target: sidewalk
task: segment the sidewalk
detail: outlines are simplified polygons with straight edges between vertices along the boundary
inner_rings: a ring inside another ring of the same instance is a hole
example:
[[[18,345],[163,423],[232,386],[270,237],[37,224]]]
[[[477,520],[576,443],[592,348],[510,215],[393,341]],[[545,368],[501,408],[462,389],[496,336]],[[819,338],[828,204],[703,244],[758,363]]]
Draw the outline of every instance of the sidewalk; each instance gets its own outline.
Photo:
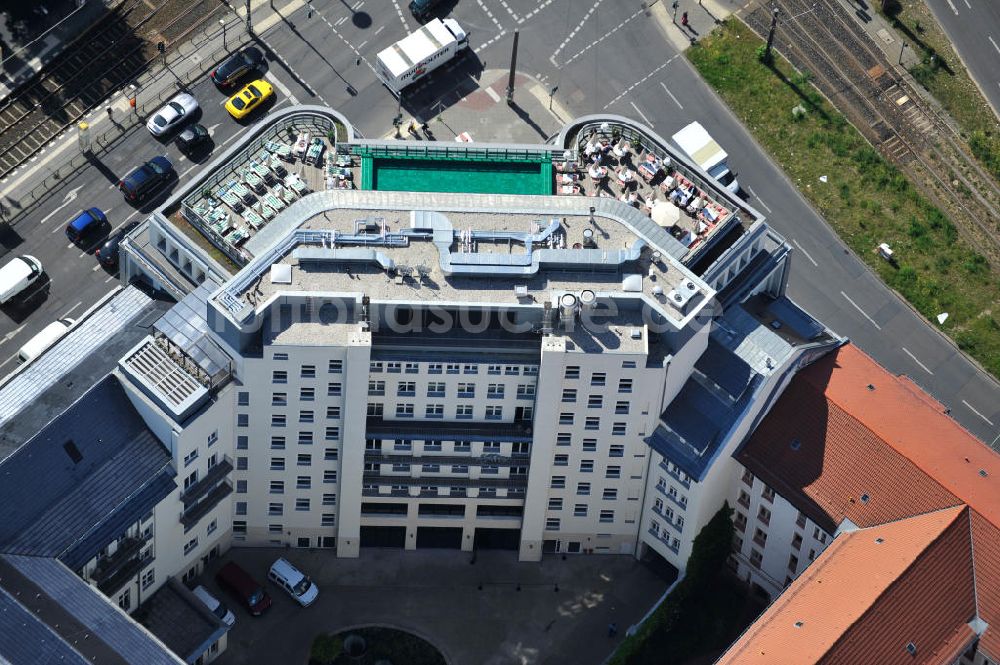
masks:
[[[657,21],[670,43],[679,51],[684,51],[700,38],[706,36],[721,22],[747,5],[746,0],[677,0],[675,8],[673,0],[658,0],[648,7],[647,12]],[[687,25],[682,25],[685,13],[687,17]]]
[[[29,27],[30,35],[24,44],[19,34],[12,34],[4,25],[5,21],[0,20],[0,52],[2,56],[0,63],[0,104],[16,89],[32,77],[60,53],[76,38],[107,13],[111,7],[122,0],[88,0],[79,8],[73,3],[57,3],[59,7],[53,7],[51,2],[42,4],[50,5],[48,14],[36,14]]]

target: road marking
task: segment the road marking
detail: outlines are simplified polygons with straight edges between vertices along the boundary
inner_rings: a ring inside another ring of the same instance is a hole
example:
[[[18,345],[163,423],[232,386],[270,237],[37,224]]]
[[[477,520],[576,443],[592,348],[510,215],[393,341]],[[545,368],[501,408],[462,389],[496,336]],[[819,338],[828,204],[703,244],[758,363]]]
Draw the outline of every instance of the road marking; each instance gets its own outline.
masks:
[[[905,353],[918,365],[928,373],[932,375],[935,373],[931,370],[923,363],[912,353],[905,347],[901,347],[904,353]]]
[[[635,103],[630,101],[630,104],[640,116],[649,127],[653,127],[653,124],[639,108]]]
[[[994,423],[976,409],[963,398],[962,403],[974,413],[981,418],[991,426],[994,426]]]
[[[349,19],[345,16],[336,21],[334,25],[338,27],[344,23]]]
[[[366,40],[357,45],[358,50],[361,50],[368,42],[368,40]]]
[[[385,29],[385,25],[381,26],[375,31],[374,35],[377,36],[381,31]]]
[[[488,86],[482,89],[491,97],[495,103],[501,102],[501,98],[491,87]]]
[[[197,164],[193,164],[193,165],[180,174],[178,177],[179,180],[185,176],[192,170],[198,166]]]
[[[285,84],[276,76],[272,73],[270,73],[274,84],[282,93],[286,98],[290,100],[293,105],[297,105],[298,101]]]
[[[0,368],[4,367],[7,364],[17,356],[17,352],[13,354],[6,360],[2,363],[0,363]]]
[[[881,326],[874,321],[863,309],[848,296],[845,292],[841,291],[841,295],[853,306],[871,323],[879,330],[881,330]]]
[[[392,0],[398,17],[406,32],[408,33],[410,32],[409,27],[407,24],[401,8],[400,7],[398,0]]]
[[[957,9],[953,3],[952,0],[947,0],[947,3],[956,16],[957,15],[960,14],[959,13]]]
[[[626,89],[606,104],[602,110],[606,110],[628,94],[634,89],[652,77],[667,66],[679,56],[676,54],[650,72],[645,76],[632,84]]]
[[[110,282],[110,281],[116,277],[116,275],[112,275],[103,281],[106,283]]]
[[[553,65],[558,68],[560,65],[556,62],[555,58],[577,33],[588,21],[591,15],[597,8],[600,3],[600,0],[598,0],[586,13],[583,18],[571,32],[566,37],[559,46],[552,54],[549,58]],[[482,4],[481,0],[477,0],[481,6]]]
[[[602,43],[606,39],[621,29],[632,20],[645,13],[645,9],[641,8],[635,12],[609,31],[596,40],[592,42],[568,59],[562,64],[568,64],[575,60],[586,52]]]
[[[4,337],[0,342],[0,345],[4,344],[18,334],[25,326],[23,325],[15,330],[8,333]]]
[[[667,87],[661,80],[660,83],[664,90],[681,110],[683,110],[683,107],[671,91]]]
[[[967,8],[971,10],[971,5],[969,2],[969,0],[964,0],[965,4],[966,4]]]
[[[76,309],[80,306],[82,305],[82,300],[74,305],[68,310],[60,317],[58,318],[66,318]]]
[[[808,252],[800,245],[798,241],[793,238],[792,241],[796,246],[802,253],[814,266],[814,267],[818,267],[818,264]]]
[[[987,36],[990,42],[998,53],[1000,53],[1000,48],[991,36]]]
[[[773,212],[761,198],[747,185],[747,190],[758,202],[761,206],[765,208],[769,214]]]
[[[75,200],[80,189],[82,189],[82,185],[71,190],[64,196],[63,203],[42,219],[39,223],[43,224],[64,208],[66,207]]]
[[[101,264],[99,263],[97,263],[93,266],[92,271],[92,272],[96,272],[97,271],[101,268]]]

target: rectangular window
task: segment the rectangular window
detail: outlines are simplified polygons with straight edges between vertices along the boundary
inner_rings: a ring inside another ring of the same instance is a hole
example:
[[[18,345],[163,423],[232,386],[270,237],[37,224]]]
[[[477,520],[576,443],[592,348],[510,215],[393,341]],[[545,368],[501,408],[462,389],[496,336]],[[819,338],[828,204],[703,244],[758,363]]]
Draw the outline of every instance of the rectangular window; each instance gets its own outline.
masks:
[[[400,373],[402,369],[402,364],[399,362],[386,362],[386,368],[387,372],[392,373]]]
[[[310,498],[296,498],[295,505],[295,511],[310,511]]]
[[[396,418],[412,418],[414,413],[414,404],[397,404],[396,409]]]
[[[300,389],[300,401],[314,401],[315,397],[315,389],[311,387],[304,387]]]
[[[405,363],[405,372],[409,374],[418,373],[419,368],[417,363],[407,362],[409,363]]]
[[[502,419],[503,411],[503,406],[486,406],[485,417],[488,420],[498,420]]]
[[[556,489],[565,488],[565,476],[552,476],[551,478],[550,487]]]
[[[311,489],[311,476],[300,476],[302,475],[298,476],[297,475],[296,486],[297,489]]]
[[[632,393],[632,379],[628,378],[624,378],[619,380],[618,389],[618,393],[625,394]]]
[[[802,534],[795,533],[791,544],[792,548],[796,550],[800,550],[803,540]]]
[[[339,419],[341,416],[341,411],[340,407],[334,406],[328,406],[326,412],[326,419]]]
[[[598,430],[600,427],[600,418],[598,417],[591,416],[586,418],[585,423],[585,430]]]
[[[559,446],[567,446],[571,445],[571,433],[558,433],[556,445]]]
[[[274,361],[288,361],[288,354],[280,352],[275,352],[272,357]]]
[[[515,366],[505,366],[504,371],[505,375],[519,375],[519,367]]]
[[[591,486],[589,482],[581,482],[577,484],[576,495],[585,496],[590,495],[591,491]]]
[[[327,386],[327,396],[342,396],[342,384],[338,382],[330,382]]]
[[[324,460],[329,461],[338,459],[338,448],[324,448]]]
[[[476,365],[467,364],[463,366],[463,374],[469,375],[473,375],[478,374],[478,366]]]
[[[236,480],[236,494],[243,494],[247,493],[248,489],[248,481],[244,479],[242,480]]]
[[[505,392],[505,388],[504,384],[490,383],[488,386],[487,398],[492,399],[499,399],[504,397]]]
[[[585,473],[592,473],[594,469],[594,464],[593,460],[581,460],[580,465],[580,472]]]
[[[211,433],[207,438],[207,445],[210,447],[218,441],[218,431],[216,430]]]
[[[585,438],[582,442],[582,448],[584,452],[595,452],[597,449],[597,440],[593,438]]]
[[[591,386],[604,386],[606,383],[606,373],[593,373],[591,379]]]
[[[471,419],[473,416],[473,405],[460,405],[456,407],[456,418],[461,419]]]
[[[470,471],[468,465],[451,465],[451,472],[454,474],[466,474]]]
[[[233,529],[234,533],[239,534],[246,534],[247,526],[246,521],[242,520],[238,521],[233,520]]]
[[[321,517],[321,526],[331,526],[331,527],[335,525],[335,514],[328,513],[324,513]]]
[[[555,454],[553,465],[556,466],[568,466],[568,460],[569,456],[566,454]]]
[[[270,503],[269,502],[268,513],[266,513],[270,516],[279,516],[283,515],[283,504],[279,502],[274,502]]]
[[[316,374],[316,369],[315,365],[303,365],[301,368],[301,378],[315,378]]]
[[[762,489],[761,495],[765,500],[769,502],[773,502],[775,494],[774,490],[769,487],[764,485]]]
[[[630,403],[627,401],[616,401],[615,412],[617,414],[628,414],[630,409]]]
[[[428,374],[441,374],[443,371],[443,364],[439,363],[430,363],[428,366]]]
[[[537,376],[538,372],[538,366],[527,366],[523,368],[523,376]]]
[[[331,493],[327,493],[322,495],[322,505],[327,506],[331,506],[336,505],[336,495]]]
[[[314,412],[311,410],[301,410],[299,413],[299,423],[314,423]]]
[[[546,518],[546,530],[551,531],[558,531],[560,528],[560,518]]]
[[[323,482],[326,484],[337,483],[337,470],[326,470],[324,474]]]
[[[622,364],[622,368],[625,369],[635,369],[637,365],[636,361],[632,360],[628,361],[623,361]]]
[[[401,451],[412,451],[412,441],[404,439],[405,440],[394,440],[394,450]]]
[[[428,440],[424,442],[424,451],[429,452],[441,452],[443,448],[442,447],[442,442],[439,440]]]
[[[442,418],[444,414],[444,404],[428,404],[425,408],[425,418]]]
[[[411,381],[401,381],[397,386],[397,396],[415,396],[416,388],[416,383]]]
[[[457,390],[457,397],[462,398],[470,398],[474,397],[475,393],[475,383],[464,383],[458,383]]]
[[[488,368],[487,374],[492,375],[500,375],[502,372],[502,367],[499,365],[489,365]]]
[[[758,514],[758,520],[764,524],[769,525],[771,515],[771,511],[767,508],[763,506],[760,506]]]
[[[609,448],[609,457],[624,457],[624,445],[620,444],[612,444]]]
[[[370,364],[370,370],[369,368],[370,373],[379,373],[383,372],[383,363],[381,362],[371,361]]]
[[[614,422],[612,428],[612,435],[617,436],[623,436],[626,434],[627,424],[624,422]]]
[[[441,382],[429,382],[427,385],[427,397],[444,397],[446,389],[445,383]]]
[[[567,389],[563,389],[561,401],[565,403],[575,403],[577,398],[577,389],[565,388]]]
[[[563,505],[563,499],[558,497],[554,498],[549,498],[548,503],[548,509],[557,511],[562,509]]]
[[[298,445],[313,445],[313,433],[310,431],[300,431],[298,434]]]
[[[198,545],[198,538],[196,537],[189,541],[184,545],[183,552],[185,556],[191,553]],[[127,594],[125,594],[126,599],[127,599]],[[126,605],[128,604],[126,600]]]
[[[516,393],[518,398],[523,398],[534,397],[536,393],[536,386],[533,384],[518,384]]]
[[[459,453],[466,453],[471,452],[471,442],[467,441],[454,441],[454,452]]]
[[[607,467],[606,474],[606,478],[620,478],[621,474],[621,467],[619,466],[612,465]]]
[[[245,456],[237,456],[236,459],[237,462],[236,467],[237,470],[248,470],[248,458]]]
[[[574,414],[571,412],[561,412],[559,418],[559,425],[573,425],[574,421]]]
[[[342,360],[336,359],[332,359],[328,361],[328,373],[341,373],[343,368],[343,364]]]
[[[433,464],[423,463],[421,469],[421,473],[440,473],[440,464]]]
[[[460,371],[460,366],[457,364],[446,364],[446,374],[458,374]]]
[[[270,461],[270,469],[273,470],[281,471],[285,470],[285,458],[281,457],[272,457]]]
[[[271,427],[286,427],[286,414],[273,414],[271,420]]]
[[[580,375],[580,366],[567,366],[565,369],[564,379],[578,379]]]
[[[367,416],[382,418],[384,414],[384,404],[380,403],[369,403],[367,406]]]
[[[588,513],[588,508],[587,504],[574,504],[574,517],[586,517]]]
[[[184,457],[183,462],[185,468],[198,459],[199,453],[197,448],[189,453]]]
[[[385,395],[385,380],[370,380],[369,383],[368,394],[371,396],[381,396]]]
[[[601,510],[600,512],[599,521],[602,523],[610,523],[614,522],[614,518],[615,512],[612,510]]]
[[[283,524],[277,524],[273,523],[268,525],[268,532],[274,534],[279,534],[283,533],[284,529]]]
[[[617,500],[617,489],[613,488],[604,488],[602,496],[602,500]]]
[[[277,384],[287,384],[287,371],[281,370],[274,370],[272,373],[272,383]]]
[[[145,590],[152,586],[155,581],[155,569],[150,569],[142,574],[141,581],[141,585],[143,590]]]
[[[249,414],[241,413],[237,415],[237,427],[249,427]]]
[[[248,436],[241,435],[237,436],[236,445],[236,450],[247,450],[249,446],[248,445],[249,440]]]
[[[603,396],[598,394],[599,395],[589,395],[588,400],[588,408],[603,408]]]
[[[307,453],[301,453],[297,455],[297,466],[311,466],[312,459],[312,455]]]
[[[286,440],[284,436],[272,436],[270,445],[271,449],[280,450],[284,450],[286,446]]]

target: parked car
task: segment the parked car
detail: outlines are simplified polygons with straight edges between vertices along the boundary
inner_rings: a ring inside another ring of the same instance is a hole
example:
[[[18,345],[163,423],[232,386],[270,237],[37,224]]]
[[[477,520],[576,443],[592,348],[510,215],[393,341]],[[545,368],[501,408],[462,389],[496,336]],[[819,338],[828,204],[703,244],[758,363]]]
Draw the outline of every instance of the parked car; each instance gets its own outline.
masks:
[[[65,335],[76,321],[71,318],[63,318],[49,324],[22,346],[18,353],[18,362],[22,364],[30,362],[36,358]]]
[[[175,140],[175,144],[180,151],[188,156],[210,140],[210,136],[208,131],[202,124],[191,124],[180,132]]]
[[[240,78],[249,72],[259,70],[264,62],[264,54],[256,48],[249,47],[242,50],[232,55],[220,64],[211,74],[211,79],[217,86],[225,88],[233,86]]]
[[[248,84],[226,102],[225,107],[232,117],[238,120],[244,118],[265,101],[273,95],[273,88],[266,80],[258,79]]]
[[[194,595],[219,619],[227,625],[231,627],[235,624],[235,616],[233,612],[226,607],[226,605],[216,598],[203,586],[198,586],[192,590]]]
[[[285,559],[279,558],[271,566],[268,573],[268,578],[288,593],[302,606],[309,606],[317,597],[319,592],[318,588],[309,577],[301,572]]]
[[[435,8],[441,4],[442,0],[411,0],[408,7],[414,18],[421,22],[431,17]]]
[[[173,166],[165,156],[156,156],[131,172],[119,182],[118,187],[123,193],[127,201],[131,203],[140,203],[163,187],[171,178],[173,174]]]
[[[68,223],[65,231],[66,235],[71,242],[77,243],[97,232],[104,228],[107,224],[107,219],[105,214],[98,208],[91,208],[82,211]]]
[[[244,569],[234,562],[228,562],[216,573],[216,581],[221,587],[238,599],[245,605],[252,616],[260,616],[270,607],[272,602],[270,597],[259,583],[254,580]]]
[[[122,227],[105,241],[94,253],[100,263],[107,268],[114,268],[118,266],[121,239],[139,225],[140,221],[132,221]]]
[[[180,93],[172,98],[149,119],[146,126],[149,132],[155,137],[159,137],[172,131],[193,117],[199,107],[196,99],[188,93]]]
[[[43,273],[42,263],[35,257],[28,255],[22,255],[12,259],[0,269],[0,305],[4,304],[22,292],[29,286],[40,278]]]

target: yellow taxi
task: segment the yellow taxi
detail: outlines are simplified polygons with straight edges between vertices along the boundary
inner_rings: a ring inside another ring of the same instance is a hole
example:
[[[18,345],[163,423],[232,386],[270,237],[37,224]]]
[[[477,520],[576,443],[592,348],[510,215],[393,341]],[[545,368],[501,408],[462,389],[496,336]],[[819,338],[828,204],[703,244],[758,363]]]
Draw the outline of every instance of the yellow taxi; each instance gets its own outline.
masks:
[[[258,79],[248,84],[226,102],[225,107],[232,117],[239,120],[244,118],[274,94],[272,86],[265,79]]]

